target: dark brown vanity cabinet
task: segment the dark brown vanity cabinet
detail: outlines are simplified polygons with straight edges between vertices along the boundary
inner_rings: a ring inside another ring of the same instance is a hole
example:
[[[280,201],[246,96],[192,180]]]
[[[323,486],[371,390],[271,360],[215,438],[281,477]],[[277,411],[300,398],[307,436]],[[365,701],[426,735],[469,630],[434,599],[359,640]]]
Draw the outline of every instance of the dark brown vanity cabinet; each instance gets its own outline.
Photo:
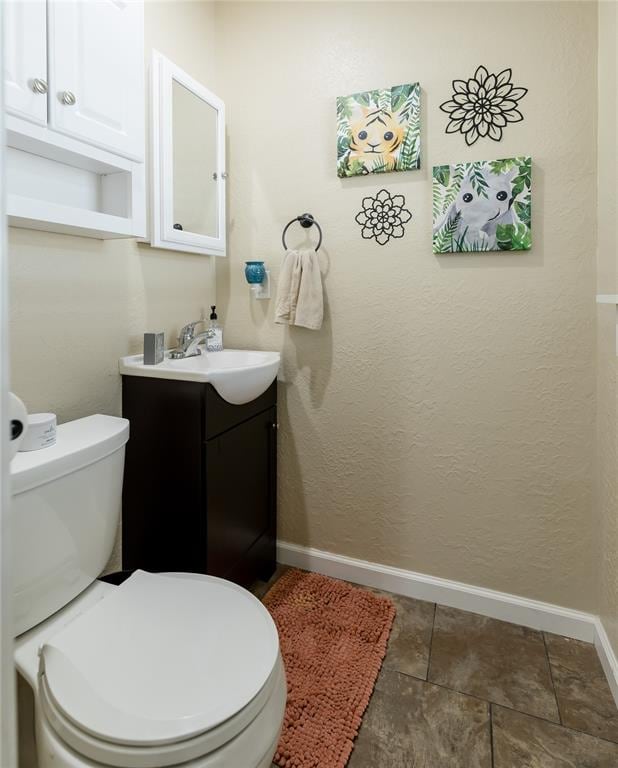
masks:
[[[257,579],[268,579],[275,569],[276,519],[276,381],[256,400],[243,405],[232,405],[223,400],[210,384],[123,375],[123,415],[130,420],[130,438],[126,448],[122,522],[122,556],[124,569],[140,568],[151,571],[180,571],[204,573],[222,577],[246,585]]]

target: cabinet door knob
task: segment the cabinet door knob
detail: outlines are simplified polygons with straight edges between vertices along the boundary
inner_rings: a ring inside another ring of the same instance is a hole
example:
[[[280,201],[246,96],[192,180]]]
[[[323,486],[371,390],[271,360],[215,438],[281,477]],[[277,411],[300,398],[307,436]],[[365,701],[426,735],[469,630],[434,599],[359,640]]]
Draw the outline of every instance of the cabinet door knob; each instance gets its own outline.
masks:
[[[71,91],[65,90],[60,95],[60,99],[62,103],[66,105],[71,106],[75,105],[76,101],[76,97]]]
[[[278,430],[279,428],[279,424],[277,423],[272,423],[271,426],[273,430]]]
[[[48,90],[48,86],[46,81],[38,78],[34,78],[31,82],[31,88],[33,92],[40,94],[46,94]]]

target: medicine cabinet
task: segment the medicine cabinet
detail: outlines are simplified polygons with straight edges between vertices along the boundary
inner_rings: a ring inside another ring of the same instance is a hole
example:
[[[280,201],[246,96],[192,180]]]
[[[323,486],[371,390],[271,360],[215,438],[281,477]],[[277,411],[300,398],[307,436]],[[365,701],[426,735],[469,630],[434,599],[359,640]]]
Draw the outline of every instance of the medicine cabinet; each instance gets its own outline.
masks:
[[[151,71],[152,92],[151,99],[152,132],[151,141],[151,221],[150,244],[156,247],[201,254],[226,256],[225,153],[225,108],[223,102],[203,85],[158,52],[153,52]]]

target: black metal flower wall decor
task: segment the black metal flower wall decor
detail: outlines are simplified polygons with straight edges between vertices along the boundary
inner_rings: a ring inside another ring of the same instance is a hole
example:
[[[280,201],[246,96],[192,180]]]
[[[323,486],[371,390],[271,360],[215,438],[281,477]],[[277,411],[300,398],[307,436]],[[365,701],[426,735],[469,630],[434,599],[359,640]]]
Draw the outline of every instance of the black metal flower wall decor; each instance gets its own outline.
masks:
[[[402,238],[405,231],[403,225],[411,219],[412,215],[410,211],[405,208],[405,196],[398,194],[393,196],[385,189],[381,189],[375,197],[367,196],[362,199],[362,210],[356,215],[355,220],[361,227],[361,236],[365,239],[375,239],[379,245],[386,245],[392,238]]]
[[[512,71],[509,67],[496,74],[490,74],[484,66],[479,66],[473,77],[467,80],[453,80],[452,84],[454,92],[450,100],[441,104],[440,109],[449,115],[449,121],[445,133],[464,133],[466,143],[471,147],[479,138],[487,136],[496,142],[501,140],[504,127],[509,123],[523,121],[523,114],[516,108],[529,89],[514,86],[511,82]]]

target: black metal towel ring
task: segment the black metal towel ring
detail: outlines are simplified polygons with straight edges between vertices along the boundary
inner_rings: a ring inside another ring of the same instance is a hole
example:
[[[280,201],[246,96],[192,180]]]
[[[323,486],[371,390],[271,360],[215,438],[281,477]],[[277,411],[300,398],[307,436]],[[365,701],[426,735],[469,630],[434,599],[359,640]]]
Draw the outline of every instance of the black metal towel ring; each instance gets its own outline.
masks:
[[[288,250],[285,239],[286,232],[293,223],[298,222],[304,228],[308,228],[315,224],[319,233],[319,238],[318,243],[315,249],[316,253],[319,249],[322,242],[322,231],[319,224],[310,213],[304,213],[291,220],[285,227],[282,234],[282,241],[284,249]]]

